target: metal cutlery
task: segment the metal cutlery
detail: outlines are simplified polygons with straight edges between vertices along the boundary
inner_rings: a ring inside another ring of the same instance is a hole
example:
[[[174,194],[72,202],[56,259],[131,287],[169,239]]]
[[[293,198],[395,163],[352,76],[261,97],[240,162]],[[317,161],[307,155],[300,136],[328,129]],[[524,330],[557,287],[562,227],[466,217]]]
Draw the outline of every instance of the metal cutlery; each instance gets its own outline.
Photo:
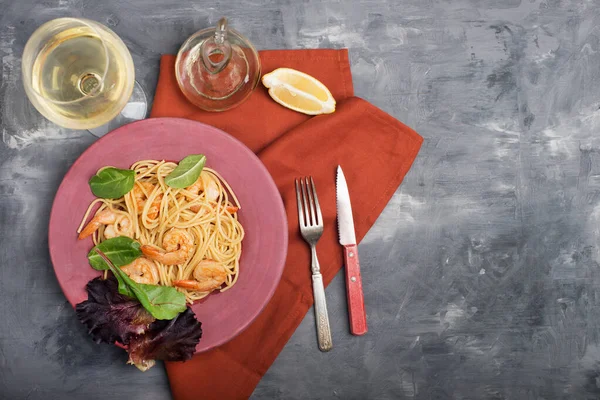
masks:
[[[323,220],[319,203],[314,182],[311,176],[295,180],[297,199],[299,224],[301,233],[305,241],[310,245],[311,253],[311,261],[312,281],[314,300],[314,306],[319,350],[325,352],[332,349],[332,340],[326,302],[324,286],[316,251],[316,244],[323,232]]]

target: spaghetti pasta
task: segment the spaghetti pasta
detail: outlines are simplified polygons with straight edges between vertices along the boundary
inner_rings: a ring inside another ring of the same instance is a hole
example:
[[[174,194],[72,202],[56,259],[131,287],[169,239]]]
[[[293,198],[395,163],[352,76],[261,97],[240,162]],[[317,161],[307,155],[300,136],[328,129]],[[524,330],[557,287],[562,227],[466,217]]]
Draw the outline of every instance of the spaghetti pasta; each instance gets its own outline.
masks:
[[[155,160],[145,160],[134,163],[130,168],[136,172],[134,188],[119,199],[95,199],[89,206],[77,231],[81,235],[95,220],[97,227],[91,236],[95,245],[109,238],[119,236],[128,236],[140,242],[145,257],[153,261],[158,271],[158,284],[176,287],[185,294],[187,301],[191,303],[208,295],[214,290],[226,291],[236,283],[239,275],[239,263],[244,235],[244,230],[238,219],[239,202],[230,186],[215,170],[205,167],[194,184],[184,189],[175,189],[165,184],[165,179],[176,167],[177,163]],[[109,224],[98,223],[100,216],[108,216]],[[86,224],[93,212],[92,220]]]

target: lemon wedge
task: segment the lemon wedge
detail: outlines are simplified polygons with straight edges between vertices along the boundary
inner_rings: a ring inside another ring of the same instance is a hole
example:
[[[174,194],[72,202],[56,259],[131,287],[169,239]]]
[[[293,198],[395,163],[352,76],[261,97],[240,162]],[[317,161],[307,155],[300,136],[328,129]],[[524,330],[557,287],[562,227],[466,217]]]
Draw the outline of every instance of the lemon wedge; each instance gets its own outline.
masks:
[[[269,95],[278,103],[286,107],[295,111],[310,115],[327,114],[334,112],[336,103],[331,93],[325,85],[315,78],[302,72],[289,68],[279,68],[262,76],[262,82],[268,90]]]

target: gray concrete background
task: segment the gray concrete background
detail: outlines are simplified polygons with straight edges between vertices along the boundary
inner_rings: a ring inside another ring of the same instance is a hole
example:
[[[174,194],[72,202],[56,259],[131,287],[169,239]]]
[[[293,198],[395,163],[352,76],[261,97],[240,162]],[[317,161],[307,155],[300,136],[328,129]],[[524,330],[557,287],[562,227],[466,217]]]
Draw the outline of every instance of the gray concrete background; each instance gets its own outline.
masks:
[[[185,38],[198,29],[213,25],[223,13],[261,49],[331,47],[349,47],[356,93],[416,129],[426,139],[415,165],[374,227],[360,246],[371,332],[363,338],[349,336],[345,312],[332,315],[335,349],[326,355],[316,350],[312,312],[306,318],[252,395],[258,399],[600,399],[600,138],[600,5],[594,1],[522,0],[461,0],[259,1],[119,0],[108,2],[85,0],[0,0],[0,119],[0,397],[8,399],[169,399],[168,383],[161,364],[144,374],[124,364],[125,354],[117,348],[93,344],[58,288],[49,259],[46,235],[51,201],[62,177],[77,156],[96,139],[87,133],[62,130],[42,119],[26,101],[20,84],[20,56],[28,36],[43,22],[59,16],[84,16],[107,24],[126,42],[134,56],[137,76],[151,96],[156,83],[160,53],[174,53]],[[340,274],[327,291],[330,309],[344,309],[344,284]]]

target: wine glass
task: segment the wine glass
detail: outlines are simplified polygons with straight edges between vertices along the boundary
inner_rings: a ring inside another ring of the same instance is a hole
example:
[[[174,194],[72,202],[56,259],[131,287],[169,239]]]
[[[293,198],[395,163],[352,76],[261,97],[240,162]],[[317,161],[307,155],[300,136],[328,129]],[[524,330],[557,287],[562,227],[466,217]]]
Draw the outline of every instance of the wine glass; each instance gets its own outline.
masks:
[[[58,18],[45,23],[32,34],[24,49],[22,61],[22,73],[25,90],[30,101],[41,114],[58,125],[73,129],[86,129],[96,136],[101,136],[111,130],[130,121],[144,118],[147,110],[146,96],[140,86],[136,87],[134,67],[132,57],[123,41],[112,31],[98,22],[77,18]]]

